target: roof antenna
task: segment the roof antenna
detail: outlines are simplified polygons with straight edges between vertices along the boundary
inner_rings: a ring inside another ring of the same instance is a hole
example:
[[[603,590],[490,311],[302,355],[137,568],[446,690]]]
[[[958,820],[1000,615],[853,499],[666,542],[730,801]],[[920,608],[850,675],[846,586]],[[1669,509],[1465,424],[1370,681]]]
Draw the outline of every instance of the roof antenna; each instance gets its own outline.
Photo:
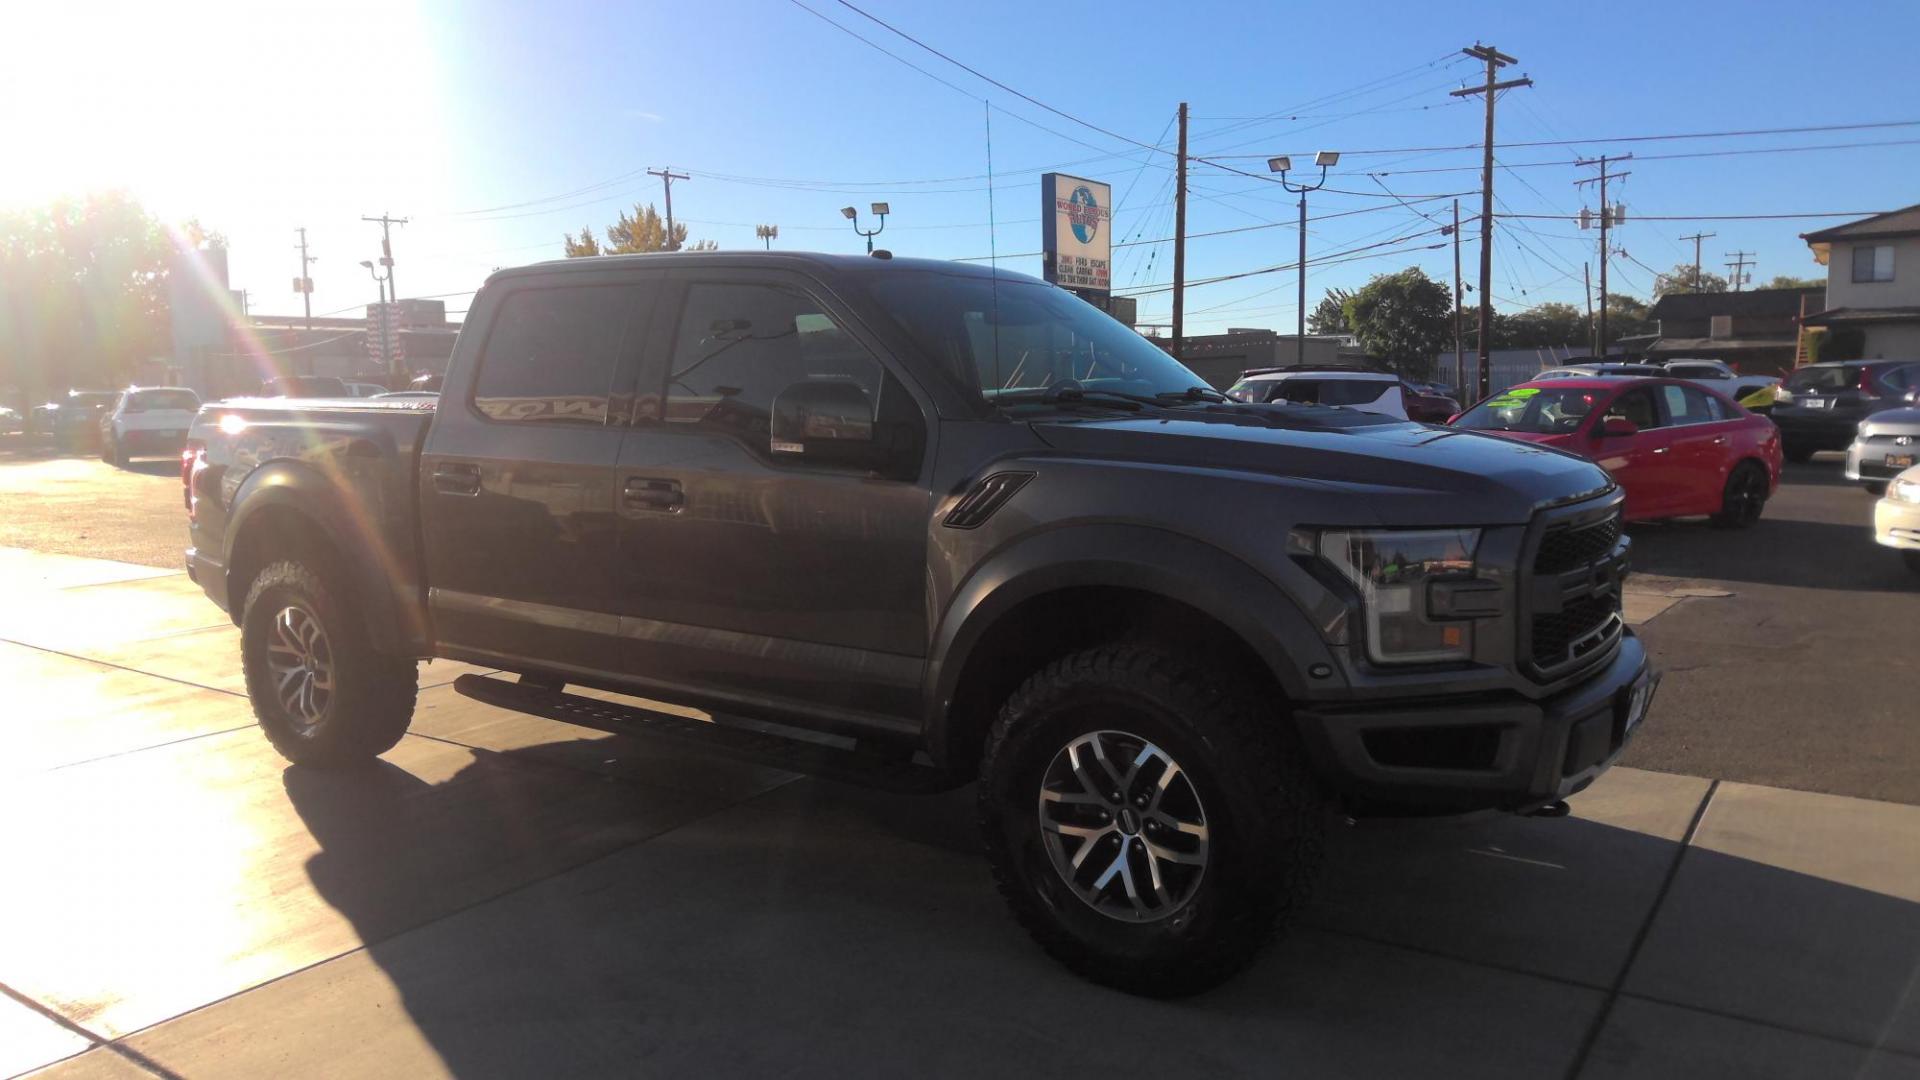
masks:
[[[994,387],[996,391],[1003,389],[1000,374],[1000,363],[999,318],[997,298],[997,230],[994,206],[994,184],[991,149],[991,101],[983,98],[983,112],[985,119],[985,137],[987,184],[989,211],[990,283],[992,310],[994,365]]]

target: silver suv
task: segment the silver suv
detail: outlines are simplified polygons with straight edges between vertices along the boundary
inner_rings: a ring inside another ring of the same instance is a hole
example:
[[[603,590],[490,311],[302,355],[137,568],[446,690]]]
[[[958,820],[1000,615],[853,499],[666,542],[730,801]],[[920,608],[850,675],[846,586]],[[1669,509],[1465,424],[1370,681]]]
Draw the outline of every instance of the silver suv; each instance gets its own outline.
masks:
[[[1878,494],[1885,492],[1890,479],[1920,462],[1920,406],[1883,411],[1871,415],[1859,423],[1854,441],[1847,449],[1845,475],[1847,479],[1859,481],[1871,492]]]

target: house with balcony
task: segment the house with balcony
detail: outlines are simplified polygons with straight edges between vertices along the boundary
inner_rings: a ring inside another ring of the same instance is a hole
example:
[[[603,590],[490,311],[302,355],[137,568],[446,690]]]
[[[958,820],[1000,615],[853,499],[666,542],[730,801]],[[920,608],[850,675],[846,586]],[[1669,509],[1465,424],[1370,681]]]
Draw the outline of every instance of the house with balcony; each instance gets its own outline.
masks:
[[[1817,354],[1820,359],[1874,358],[1920,360],[1920,204],[1802,235],[1818,262],[1828,267],[1828,282],[1824,309],[1802,318],[1804,327],[1822,332]]]

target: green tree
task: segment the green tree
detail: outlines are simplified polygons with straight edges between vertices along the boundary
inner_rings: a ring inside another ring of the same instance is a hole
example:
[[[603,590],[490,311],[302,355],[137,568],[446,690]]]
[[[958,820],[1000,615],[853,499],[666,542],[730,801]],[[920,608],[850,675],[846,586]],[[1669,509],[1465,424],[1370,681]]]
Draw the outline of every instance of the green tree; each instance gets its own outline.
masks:
[[[1651,308],[1647,303],[1629,295],[1617,293],[1609,293],[1606,306],[1608,321],[1607,331],[1610,342],[1616,342],[1621,338],[1654,332],[1657,326],[1651,315]]]
[[[651,203],[644,205],[636,204],[631,214],[622,210],[616,223],[605,228],[605,244],[596,241],[590,229],[583,228],[577,239],[573,234],[564,234],[566,257],[582,257],[603,254],[621,254],[654,252],[670,250],[714,250],[718,245],[709,239],[687,244],[688,231],[686,224],[676,222],[673,228],[673,243],[669,244],[664,220]]]
[[[1345,313],[1345,304],[1354,296],[1350,290],[1335,288],[1329,290],[1320,302],[1308,313],[1306,321],[1308,332],[1315,335],[1344,335],[1352,332]]]
[[[1586,346],[1590,338],[1584,312],[1569,303],[1545,302],[1508,316],[1495,315],[1495,338],[1499,348],[1533,348],[1553,346]]]
[[[222,239],[191,222],[171,232],[127,194],[115,192],[56,201],[39,207],[0,214],[0,386],[13,385],[26,397],[36,399],[71,386],[107,387],[125,384],[138,361],[167,354],[171,346],[166,281],[174,245],[225,245]]]
[[[1808,289],[1825,287],[1826,283],[1824,279],[1807,278],[1788,275],[1777,275],[1761,287],[1768,289]]]
[[[1654,294],[1656,298],[1667,295],[1698,293],[1723,293],[1730,290],[1727,278],[1702,269],[1696,286],[1694,268],[1691,263],[1680,263],[1667,273],[1655,275]]]
[[[1451,299],[1448,288],[1427,277],[1418,267],[1412,267],[1394,274],[1377,275],[1347,300],[1343,309],[1347,323],[1369,355],[1382,359],[1404,373],[1424,378],[1434,355],[1451,344]]]

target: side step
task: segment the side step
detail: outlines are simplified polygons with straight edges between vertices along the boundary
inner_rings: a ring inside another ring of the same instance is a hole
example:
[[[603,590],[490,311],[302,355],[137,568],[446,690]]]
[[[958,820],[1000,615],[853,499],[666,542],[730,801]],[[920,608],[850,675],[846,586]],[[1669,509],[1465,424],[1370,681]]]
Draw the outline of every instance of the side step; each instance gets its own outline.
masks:
[[[468,673],[457,678],[453,685],[457,693],[485,704],[615,734],[665,740],[757,764],[856,785],[903,793],[937,793],[962,786],[968,779],[909,761],[890,761],[876,755],[704,721],[641,707],[570,694],[528,682],[515,683]]]

